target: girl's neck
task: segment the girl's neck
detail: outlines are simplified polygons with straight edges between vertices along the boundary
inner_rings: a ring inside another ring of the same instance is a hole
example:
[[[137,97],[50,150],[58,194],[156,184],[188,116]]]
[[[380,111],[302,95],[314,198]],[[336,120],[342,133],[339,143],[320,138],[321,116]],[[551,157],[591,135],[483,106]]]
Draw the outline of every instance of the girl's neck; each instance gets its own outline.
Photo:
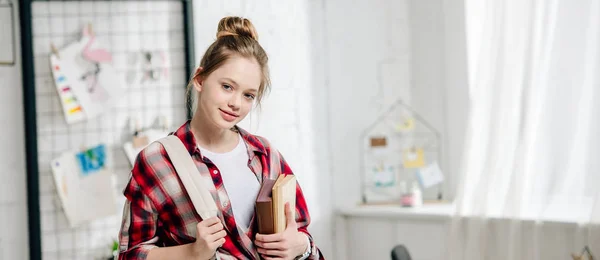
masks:
[[[201,112],[199,111],[195,113],[191,121],[191,129],[194,136],[197,144],[203,148],[213,152],[220,153],[227,152],[233,150],[238,143],[238,134],[230,129],[224,129],[205,123],[208,120],[204,120]]]

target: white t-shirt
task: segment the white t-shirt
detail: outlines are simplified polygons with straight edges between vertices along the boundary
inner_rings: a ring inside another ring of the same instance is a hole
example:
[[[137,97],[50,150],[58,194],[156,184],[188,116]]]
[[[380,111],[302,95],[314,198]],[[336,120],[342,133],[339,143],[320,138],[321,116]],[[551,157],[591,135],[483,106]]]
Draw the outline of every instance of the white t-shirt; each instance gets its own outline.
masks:
[[[255,202],[260,186],[255,174],[249,169],[248,164],[249,158],[247,149],[242,137],[239,135],[239,141],[237,146],[231,151],[224,153],[215,153],[198,146],[202,155],[206,157],[212,161],[218,169],[222,179],[225,188],[229,197],[233,213],[237,224],[243,228],[248,229],[250,221],[254,213]]]

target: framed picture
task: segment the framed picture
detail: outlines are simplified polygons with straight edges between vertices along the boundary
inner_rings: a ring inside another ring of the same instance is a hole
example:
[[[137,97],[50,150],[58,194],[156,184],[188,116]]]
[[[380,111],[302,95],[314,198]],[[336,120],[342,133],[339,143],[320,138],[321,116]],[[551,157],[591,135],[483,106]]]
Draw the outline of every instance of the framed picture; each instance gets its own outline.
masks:
[[[15,65],[15,30],[14,32],[15,26],[13,7],[12,3],[9,1],[4,1],[0,0],[0,35],[3,35],[0,38],[0,65]]]

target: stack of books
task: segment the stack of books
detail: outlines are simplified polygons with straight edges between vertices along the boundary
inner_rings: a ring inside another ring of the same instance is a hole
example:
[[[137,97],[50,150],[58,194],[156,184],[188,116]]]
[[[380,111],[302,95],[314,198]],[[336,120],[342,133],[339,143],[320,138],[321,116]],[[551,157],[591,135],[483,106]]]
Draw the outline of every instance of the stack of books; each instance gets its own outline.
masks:
[[[271,234],[283,232],[286,227],[285,205],[288,203],[292,212],[295,212],[296,192],[296,177],[293,175],[286,175],[280,174],[276,180],[268,179],[264,179],[258,194],[255,207],[258,226],[258,233],[263,234]]]

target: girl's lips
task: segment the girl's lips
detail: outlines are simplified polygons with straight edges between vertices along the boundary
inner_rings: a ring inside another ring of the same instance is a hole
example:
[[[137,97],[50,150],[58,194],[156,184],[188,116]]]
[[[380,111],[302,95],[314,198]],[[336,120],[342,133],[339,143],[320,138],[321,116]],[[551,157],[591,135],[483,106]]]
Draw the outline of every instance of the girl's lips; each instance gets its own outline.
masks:
[[[240,116],[234,113],[228,112],[221,109],[218,109],[221,111],[225,113],[235,117],[239,117]]]
[[[228,122],[232,122],[236,120],[239,116],[219,109],[221,113],[222,118],[226,121]]]

